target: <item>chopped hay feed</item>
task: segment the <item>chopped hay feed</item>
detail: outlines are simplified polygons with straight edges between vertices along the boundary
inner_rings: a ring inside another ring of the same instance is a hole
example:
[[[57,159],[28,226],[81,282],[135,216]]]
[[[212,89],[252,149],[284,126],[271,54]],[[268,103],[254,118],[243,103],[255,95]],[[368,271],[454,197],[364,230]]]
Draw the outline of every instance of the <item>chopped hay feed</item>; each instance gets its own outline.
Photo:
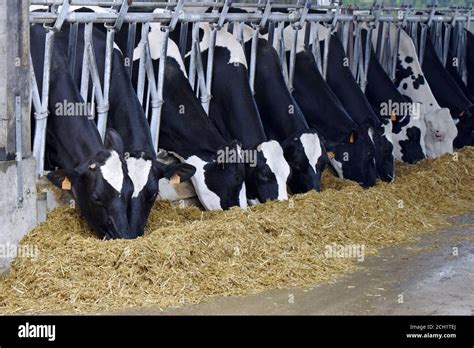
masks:
[[[326,171],[323,177],[323,191],[292,196],[289,201],[271,202],[244,210],[237,208],[222,212],[204,212],[195,207],[178,208],[165,201],[157,201],[150,217],[145,236],[132,241],[121,240],[103,241],[96,239],[74,209],[59,208],[49,214],[48,220],[22,239],[22,245],[37,245],[40,252],[38,258],[16,258],[10,272],[0,282],[0,313],[79,312],[113,311],[130,307],[151,306],[165,307],[200,302],[212,296],[240,295],[259,292],[267,289],[309,286],[329,280],[355,266],[353,258],[327,258],[325,252],[328,245],[364,245],[366,254],[375,253],[380,246],[408,241],[423,232],[446,224],[446,215],[474,211],[474,148],[467,148],[455,154],[421,162],[416,165],[397,164],[397,178],[393,184],[379,183],[376,187],[366,190],[351,182],[336,178]]]

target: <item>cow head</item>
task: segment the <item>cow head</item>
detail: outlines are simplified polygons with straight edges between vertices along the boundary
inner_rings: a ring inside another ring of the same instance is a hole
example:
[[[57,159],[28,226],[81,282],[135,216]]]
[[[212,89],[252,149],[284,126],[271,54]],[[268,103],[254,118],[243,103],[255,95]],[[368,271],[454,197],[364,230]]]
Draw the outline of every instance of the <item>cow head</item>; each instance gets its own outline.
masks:
[[[362,128],[352,130],[345,141],[324,141],[325,146],[332,166],[339,177],[355,181],[365,188],[370,187],[375,185],[377,175],[375,157],[375,146],[368,134],[367,130]]]
[[[195,175],[191,179],[197,195],[200,201],[206,210],[226,210],[233,206],[247,207],[245,179],[245,164],[240,161],[236,161],[236,163],[224,162],[219,159],[219,153],[227,151],[234,152],[240,155],[241,151],[241,147],[240,143],[236,141],[232,141],[231,143],[225,146],[217,153],[204,159],[196,155],[193,155],[187,158],[182,158],[183,162],[193,165],[196,169]]]
[[[134,188],[128,208],[128,219],[131,230],[138,235],[143,235],[146,222],[159,191],[159,179],[164,178],[168,179],[173,183],[178,183],[184,181],[189,180],[195,172],[195,167],[185,163],[161,164],[155,159],[143,152],[125,154],[126,162],[129,176],[133,183]]]
[[[441,108],[424,114],[424,119],[426,126],[426,134],[425,139],[427,154],[428,157],[437,157],[445,153],[453,153],[453,144],[458,132],[453,119],[452,118],[449,109],[445,108]]]
[[[123,156],[123,143],[119,134],[115,131],[109,129],[106,135],[105,148],[97,153],[91,158],[73,169],[63,169],[50,172],[47,176],[50,181],[57,186],[64,189],[72,189],[76,199],[78,207],[82,215],[91,227],[99,236],[108,239],[113,239],[117,238],[130,239],[137,237],[136,233],[130,229],[127,217],[127,207],[133,192],[133,185],[128,175]]]
[[[302,133],[299,133],[289,138],[282,143],[285,153],[285,157],[289,164],[291,169],[291,175],[288,184],[289,188],[292,193],[303,193],[312,190],[320,191],[321,185],[320,186],[321,175],[328,161],[328,159],[325,148],[316,132],[312,130],[308,130]]]
[[[458,130],[458,134],[454,142],[454,148],[461,148],[465,146],[474,146],[474,116],[472,111],[464,114],[459,117],[457,121],[456,126]]]
[[[395,167],[393,151],[392,128],[392,123],[388,120],[382,119],[378,125],[368,129],[368,133],[375,145],[375,155],[377,172],[377,176],[383,181],[390,182],[394,179],[395,173]]]
[[[288,199],[287,185],[287,181],[290,174],[290,168],[284,157],[283,150],[277,141],[271,140],[262,143],[254,150],[256,154],[256,162],[247,164],[245,171],[245,180],[247,191],[247,197],[250,203],[258,202],[262,203],[268,200],[284,200]]]

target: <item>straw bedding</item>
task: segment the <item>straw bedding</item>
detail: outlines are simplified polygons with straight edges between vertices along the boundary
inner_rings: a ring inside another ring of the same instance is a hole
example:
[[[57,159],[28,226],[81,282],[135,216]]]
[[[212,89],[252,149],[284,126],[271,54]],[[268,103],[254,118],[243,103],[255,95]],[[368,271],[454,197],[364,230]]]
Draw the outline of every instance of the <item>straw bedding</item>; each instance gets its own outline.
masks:
[[[333,243],[340,245],[363,244],[366,254],[375,253],[381,246],[408,241],[433,228],[447,224],[446,216],[474,210],[474,148],[468,148],[457,153],[414,165],[397,164],[397,178],[393,184],[380,183],[367,191],[350,182],[338,179],[326,172],[323,178],[323,192],[297,195],[284,202],[271,202],[245,210],[233,209],[223,212],[204,212],[195,207],[181,209],[159,200],[152,211],[145,236],[132,241],[102,241],[92,236],[86,225],[73,209],[60,208],[49,214],[47,221],[36,228],[22,240],[22,245],[38,245],[40,252],[38,259],[16,258],[11,270],[0,282],[0,313],[83,312],[111,311],[143,306],[174,306],[186,303],[197,303],[216,295],[225,296],[260,292],[266,289],[308,286],[333,279],[356,265],[353,259],[325,258],[326,246]]]

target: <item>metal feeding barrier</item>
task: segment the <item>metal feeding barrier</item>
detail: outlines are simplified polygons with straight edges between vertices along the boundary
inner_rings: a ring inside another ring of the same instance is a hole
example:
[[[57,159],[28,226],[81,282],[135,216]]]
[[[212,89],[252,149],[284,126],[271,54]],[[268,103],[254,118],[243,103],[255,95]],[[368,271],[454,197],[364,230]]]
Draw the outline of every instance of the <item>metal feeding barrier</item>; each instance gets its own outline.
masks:
[[[82,0],[30,0],[31,5],[44,6],[45,11],[30,11],[30,23],[43,25],[46,32],[42,86],[38,86],[32,69],[32,100],[36,125],[34,137],[33,151],[37,161],[37,176],[43,175],[48,106],[50,73],[55,34],[65,25],[70,25],[68,53],[70,71],[74,72],[77,63],[75,57],[79,24],[84,26],[84,50],[80,91],[84,102],[90,101],[95,107],[98,130],[103,140],[106,130],[112,61],[114,45],[114,35],[125,23],[129,24],[127,50],[123,53],[131,76],[137,24],[142,24],[140,40],[140,56],[137,81],[137,95],[147,114],[151,107],[151,131],[154,148],[158,149],[166,58],[159,61],[158,72],[154,71],[148,39],[151,23],[159,23],[163,42],[159,57],[166,57],[168,37],[179,22],[181,26],[178,46],[183,59],[186,53],[187,41],[191,39],[188,78],[207,113],[211,99],[214,52],[217,34],[227,22],[228,28],[244,47],[244,25],[251,27],[251,47],[249,67],[249,82],[253,93],[254,88],[257,46],[260,33],[265,30],[278,53],[284,78],[291,92],[293,85],[298,37],[305,27],[304,43],[314,56],[316,64],[322,75],[326,77],[329,47],[332,33],[341,39],[349,61],[349,67],[361,88],[365,90],[374,30],[378,31],[377,42],[374,46],[376,57],[394,81],[401,30],[406,30],[412,39],[422,62],[428,31],[441,61],[446,65],[449,50],[459,63],[457,67],[462,79],[467,82],[466,55],[466,32],[471,22],[472,9],[457,7],[437,7],[435,2],[425,8],[413,8],[407,4],[397,7],[386,7],[374,1],[372,7],[363,9],[337,4],[317,5],[308,0],[304,2],[298,0],[293,4],[273,4],[270,0],[251,3],[234,3],[230,0],[219,2],[187,2],[183,0],[162,2],[122,0],[118,1]],[[105,26],[107,33],[103,83],[100,77],[92,41],[93,24]],[[210,23],[209,42],[207,62],[203,62],[199,41],[200,23]],[[285,45],[284,27],[292,25],[292,44],[288,54]],[[101,10],[92,12],[71,12],[71,6],[95,6]],[[330,33],[320,40],[319,36],[321,25]],[[396,29],[394,39],[390,35],[390,27],[393,23]],[[233,8],[247,10],[247,13],[233,12]],[[191,38],[187,38],[189,25],[192,25]],[[362,33],[363,28],[367,32],[364,45]],[[89,97],[89,82],[92,81],[92,92]]]

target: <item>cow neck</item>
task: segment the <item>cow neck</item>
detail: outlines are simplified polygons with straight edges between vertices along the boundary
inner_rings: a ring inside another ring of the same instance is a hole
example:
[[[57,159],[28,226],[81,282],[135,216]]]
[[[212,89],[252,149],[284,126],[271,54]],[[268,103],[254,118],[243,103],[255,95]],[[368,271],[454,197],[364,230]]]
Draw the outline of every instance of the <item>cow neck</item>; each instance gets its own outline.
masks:
[[[190,85],[187,79],[182,73],[179,66],[174,59],[167,59],[163,96],[164,100],[160,132],[160,147],[166,150],[173,151],[186,158],[194,154],[196,154],[203,159],[207,159],[216,154],[219,149],[223,148],[226,144],[225,140],[213,124],[205,112]],[[158,65],[158,61],[154,61],[155,67]],[[184,109],[184,113],[180,112]]]
[[[75,168],[98,152],[104,150],[104,146],[94,123],[85,109],[83,100],[69,71],[67,58],[62,49],[59,40],[55,40],[54,53],[52,57],[48,107],[50,113],[48,117],[46,144],[48,148],[58,154],[56,166],[63,168]],[[34,51],[38,54],[32,54],[33,64],[38,85],[41,86],[43,82],[43,65],[44,53],[44,50]],[[33,42],[44,47],[44,29],[36,25],[31,30]],[[73,110],[74,114],[70,115],[63,108],[82,106],[79,110]],[[57,106],[63,105],[62,113]],[[42,32],[36,35],[37,31]]]
[[[311,52],[306,49],[296,55],[294,87],[293,95],[303,114],[309,126],[315,129],[325,138],[334,141],[345,141],[349,138],[351,131],[355,130],[357,126],[346,111],[337,97],[328,86],[324,80],[317,67]]]
[[[268,140],[265,133],[256,104],[250,89],[248,78],[248,70],[241,64],[228,64],[230,57],[228,50],[220,47],[216,47],[214,58],[214,69],[213,73],[211,106],[209,114],[214,123],[228,141],[232,139],[239,140],[244,148],[248,149],[253,148]],[[207,59],[207,50],[202,54],[205,62]]]
[[[272,46],[264,39],[259,39],[258,44],[255,80],[255,98],[263,125],[266,133],[269,138],[281,141],[296,133],[301,133],[308,129],[309,127],[300,109],[289,92],[280,69],[278,55]],[[246,43],[247,60],[251,51],[251,41]]]
[[[123,138],[125,152],[144,152],[152,158],[156,158],[156,154],[152,142],[150,130],[147,119],[144,113],[143,108],[138,99],[134,89],[123,64],[118,63],[122,56],[116,49],[112,67],[111,84],[112,87],[110,91],[109,102],[110,108],[108,116],[108,126],[116,129]]]
[[[441,107],[446,107],[450,109],[451,114],[454,118],[458,118],[460,113],[469,109],[472,105],[471,101],[466,96],[450,74],[443,65],[437,55],[437,54],[429,36],[426,41],[422,68],[426,79],[436,99]]]
[[[367,84],[365,92],[365,95],[372,106],[377,116],[381,117],[388,117],[392,115],[381,115],[381,109],[383,104],[392,103],[397,104],[400,106],[408,101],[398,90],[377,59],[372,48],[371,51],[370,62],[367,74]],[[363,48],[365,51],[366,34],[366,30],[362,30],[362,36]],[[402,119],[404,115],[395,115],[398,121]]]
[[[345,64],[346,57],[343,46],[336,35],[332,35],[329,47],[328,61],[329,61],[327,72],[327,82],[329,86],[338,97],[345,109],[356,123],[360,126],[371,126],[378,125],[379,121],[372,109],[364,94],[355,80],[350,70]],[[322,43],[322,48],[324,47]]]

